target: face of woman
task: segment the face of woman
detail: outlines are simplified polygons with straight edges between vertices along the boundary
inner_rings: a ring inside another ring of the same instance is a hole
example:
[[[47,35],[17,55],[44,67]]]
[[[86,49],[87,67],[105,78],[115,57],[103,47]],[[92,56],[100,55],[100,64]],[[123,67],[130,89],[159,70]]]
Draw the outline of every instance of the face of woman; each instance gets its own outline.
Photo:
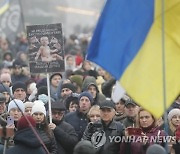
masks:
[[[139,114],[139,119],[140,125],[142,128],[146,128],[150,126],[151,126],[154,121],[154,119],[153,119],[151,114],[149,112],[145,111],[141,111]]]
[[[42,123],[44,121],[45,115],[41,112],[35,112],[35,114],[34,112],[32,116],[33,118],[36,122],[37,123]]]
[[[89,116],[89,118],[91,122],[95,122],[100,121],[101,117],[100,119],[100,111],[96,110],[95,110],[91,111],[91,112]]]
[[[176,127],[178,127],[180,124],[180,115],[174,115],[171,120],[171,123]]]

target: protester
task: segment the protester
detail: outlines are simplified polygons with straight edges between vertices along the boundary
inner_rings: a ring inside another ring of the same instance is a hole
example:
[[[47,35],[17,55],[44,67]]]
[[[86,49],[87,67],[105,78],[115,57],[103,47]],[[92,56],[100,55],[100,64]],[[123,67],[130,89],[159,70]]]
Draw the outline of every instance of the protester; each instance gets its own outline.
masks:
[[[73,154],[96,154],[96,150],[95,149],[92,145],[90,141],[84,140],[82,141],[81,141],[75,146]]]
[[[122,122],[123,124],[126,128],[132,126],[130,127],[135,127],[137,112],[137,106],[135,102],[131,99],[127,99],[129,100],[126,100],[125,107],[125,111],[126,117]]]
[[[15,99],[18,99],[24,102],[27,100],[26,95],[27,88],[25,84],[26,83],[24,83],[20,81],[16,82],[15,82],[12,87],[12,89],[13,95]]]
[[[73,126],[75,130],[78,135],[78,139],[81,140],[82,137],[85,129],[88,123],[88,119],[87,114],[89,110],[91,107],[93,100],[92,95],[90,93],[86,92],[82,92],[79,97],[78,99],[79,101],[79,107],[75,112],[71,112],[66,115],[65,117],[65,121],[69,123]]]
[[[46,110],[43,103],[40,101],[38,102],[37,102],[33,105],[31,115],[32,113],[32,116],[36,123],[36,128],[39,135],[43,142],[44,143],[51,154],[58,154],[57,146],[56,141],[54,135],[52,131],[48,126],[48,123],[46,119]]]
[[[91,127],[88,127],[88,128],[84,134],[83,139],[86,140],[90,140],[95,148],[96,148],[96,153],[99,154],[118,154],[120,149],[120,143],[119,143],[109,139],[117,136],[122,137],[124,134],[124,128],[122,124],[118,122],[115,122],[113,119],[115,115],[115,109],[114,102],[113,102],[110,100],[106,100],[101,103],[100,107],[101,125],[96,123],[93,123]],[[101,138],[99,139],[98,140],[98,136],[96,136],[96,133],[100,134]]]
[[[34,119],[30,116],[26,116],[26,119],[24,116],[20,118],[17,124],[17,131],[14,137],[14,140],[15,146],[7,150],[6,154],[46,154],[45,150],[43,149],[41,144],[37,137],[30,126],[28,122],[28,121],[30,122],[31,126],[35,129],[36,125],[36,123]],[[28,120],[27,122],[27,118]]]
[[[132,130],[134,129],[138,131],[131,131],[130,130],[129,128],[126,128],[125,132],[126,132],[125,134],[129,139],[127,142],[123,142],[121,145],[120,152],[119,154],[125,153],[130,154],[146,154],[147,148],[151,145],[155,143],[156,143],[162,146],[165,146],[165,142],[162,138],[162,140],[158,140],[159,136],[161,138],[165,137],[165,132],[159,128],[156,124],[156,120],[154,116],[149,112],[146,110],[142,108],[141,107],[137,115],[137,120],[136,129],[131,127],[131,130]],[[132,140],[129,138],[131,138],[131,135],[134,139]],[[139,140],[136,139],[140,138],[139,139]],[[138,127],[138,130],[137,129]]]
[[[78,141],[78,136],[75,131],[73,127],[69,124],[63,120],[64,115],[66,110],[64,104],[61,102],[56,102],[51,104],[52,112],[52,123],[49,124],[50,129],[52,129],[55,137],[56,139],[57,144],[58,148],[58,154],[69,154],[73,152],[73,149],[76,144]]]

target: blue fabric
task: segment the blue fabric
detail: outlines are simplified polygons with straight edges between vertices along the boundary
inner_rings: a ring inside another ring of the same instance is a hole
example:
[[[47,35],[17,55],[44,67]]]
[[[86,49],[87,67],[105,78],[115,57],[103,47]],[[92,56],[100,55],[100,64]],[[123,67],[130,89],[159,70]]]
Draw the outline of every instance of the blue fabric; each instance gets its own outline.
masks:
[[[88,51],[87,59],[94,62],[102,67],[113,75],[117,79],[119,79],[125,70],[134,58],[138,52],[144,41],[153,22],[154,12],[154,0],[108,0],[105,6],[98,23],[93,36]]]

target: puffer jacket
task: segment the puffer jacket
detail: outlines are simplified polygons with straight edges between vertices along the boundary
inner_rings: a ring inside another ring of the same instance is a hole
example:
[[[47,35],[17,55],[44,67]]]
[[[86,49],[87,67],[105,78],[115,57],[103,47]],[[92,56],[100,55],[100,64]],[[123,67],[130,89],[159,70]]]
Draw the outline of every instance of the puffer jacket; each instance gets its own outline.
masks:
[[[50,153],[51,154],[58,154],[57,145],[56,141],[54,136],[50,137],[45,130],[45,124],[41,123],[42,124],[36,124],[36,128],[39,135],[42,140],[46,146]]]

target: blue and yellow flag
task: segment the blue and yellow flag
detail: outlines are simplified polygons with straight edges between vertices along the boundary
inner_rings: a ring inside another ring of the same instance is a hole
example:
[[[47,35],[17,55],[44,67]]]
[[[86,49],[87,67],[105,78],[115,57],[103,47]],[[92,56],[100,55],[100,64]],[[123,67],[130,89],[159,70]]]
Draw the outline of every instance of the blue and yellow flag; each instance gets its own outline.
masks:
[[[108,0],[104,8],[93,35],[88,51],[87,59],[101,66],[113,75],[117,79],[118,79],[129,95],[138,103],[157,117],[160,117],[164,112],[164,95],[166,92],[166,107],[169,107],[179,93],[180,91],[180,35],[180,0],[165,0],[165,6],[164,13],[162,10],[162,1],[158,0]],[[165,56],[162,55],[163,39],[165,44],[164,48]],[[162,36],[162,23],[164,26],[164,39]],[[162,21],[162,12],[165,14],[164,23]],[[166,69],[164,74],[163,67]],[[163,65],[163,57],[165,62]],[[166,81],[163,83],[163,78]]]

